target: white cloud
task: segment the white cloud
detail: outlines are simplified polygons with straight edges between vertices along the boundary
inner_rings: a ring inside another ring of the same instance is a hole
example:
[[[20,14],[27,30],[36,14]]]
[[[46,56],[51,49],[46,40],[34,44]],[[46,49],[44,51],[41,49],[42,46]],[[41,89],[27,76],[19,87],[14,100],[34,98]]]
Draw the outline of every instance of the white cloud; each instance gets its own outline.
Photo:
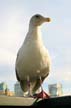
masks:
[[[56,79],[57,80],[61,81],[70,82],[71,80],[71,72],[67,70],[63,69],[65,70],[61,70],[57,72],[55,72],[54,76]]]
[[[0,49],[0,64],[1,64],[14,65],[15,64],[15,60],[16,58],[15,54],[11,52],[8,50],[4,49]]]
[[[1,82],[3,81],[6,82],[4,81],[8,82],[11,81],[9,82],[16,81],[17,81],[16,76],[16,74],[15,76],[12,72],[12,74],[10,74],[6,76],[0,76],[0,80]]]
[[[0,83],[1,81],[10,82],[18,80],[16,78],[15,69],[15,65],[16,55],[12,52],[11,52],[8,50],[4,49],[0,49]]]
[[[6,17],[8,17],[4,20],[5,19],[0,20],[1,23],[2,21],[3,25],[0,25],[0,63],[3,63],[12,64],[10,65],[14,64],[18,49],[20,48],[22,43],[23,43],[27,30],[27,25],[28,21],[27,23],[27,18],[24,17],[28,17],[23,14],[23,16],[21,10],[17,11],[19,10],[16,10],[12,12],[8,10],[8,13],[6,13]],[[26,20],[26,21],[24,20],[25,18]]]
[[[48,84],[53,83],[59,83],[57,82],[65,83],[65,82],[70,84],[71,80],[71,68],[69,67],[65,68],[67,67],[64,67],[60,69],[59,68],[52,72],[50,72],[49,76],[45,79],[44,83],[50,83]]]
[[[5,48],[10,50],[13,51],[17,50],[18,46],[19,48],[21,44],[21,42],[23,42],[25,35],[24,37],[26,30],[26,24],[25,23],[21,21],[22,17],[23,16],[20,16],[19,12],[18,14],[16,13],[12,13],[8,18],[5,23],[5,25],[0,26],[0,46],[1,48]]]

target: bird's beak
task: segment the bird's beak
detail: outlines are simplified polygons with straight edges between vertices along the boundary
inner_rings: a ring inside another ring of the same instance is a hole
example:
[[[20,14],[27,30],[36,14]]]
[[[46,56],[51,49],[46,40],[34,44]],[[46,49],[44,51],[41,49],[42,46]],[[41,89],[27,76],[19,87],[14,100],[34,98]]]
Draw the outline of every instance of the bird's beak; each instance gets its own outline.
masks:
[[[45,18],[45,22],[50,22],[51,20],[51,18]]]

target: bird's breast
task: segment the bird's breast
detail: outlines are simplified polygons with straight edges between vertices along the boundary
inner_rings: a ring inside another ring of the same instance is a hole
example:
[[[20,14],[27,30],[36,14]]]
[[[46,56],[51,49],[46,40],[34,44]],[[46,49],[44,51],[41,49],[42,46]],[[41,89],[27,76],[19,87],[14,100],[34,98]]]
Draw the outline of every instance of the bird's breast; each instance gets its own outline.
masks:
[[[30,77],[35,76],[35,78],[38,74],[38,72],[39,70],[41,74],[42,72],[42,76],[45,72],[45,75],[49,70],[50,65],[50,61],[49,56],[47,52],[43,46],[44,45],[37,43],[36,41],[34,42],[30,43],[32,44],[27,43],[26,45],[22,46],[22,47],[19,52],[19,55],[17,63],[18,71],[19,74],[20,72],[19,76],[23,79],[25,76],[26,78],[28,74]],[[42,71],[45,70],[47,71]]]

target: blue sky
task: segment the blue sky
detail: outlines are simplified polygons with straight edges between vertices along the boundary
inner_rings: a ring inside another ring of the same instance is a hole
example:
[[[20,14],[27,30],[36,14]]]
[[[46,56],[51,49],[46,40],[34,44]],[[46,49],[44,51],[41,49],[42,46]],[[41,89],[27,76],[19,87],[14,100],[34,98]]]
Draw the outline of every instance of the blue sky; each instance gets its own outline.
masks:
[[[13,90],[13,85],[16,81],[15,70],[15,61],[18,50],[21,46],[23,42],[25,37],[28,30],[28,26],[29,22],[31,16],[37,13],[41,14],[44,16],[46,16],[52,18],[52,22],[48,24],[47,23],[42,25],[41,31],[42,33],[42,37],[44,44],[49,51],[51,57],[52,63],[50,75],[45,80],[43,85],[45,90],[48,90],[47,85],[48,87],[48,84],[58,83],[62,83],[64,93],[67,93],[71,94],[71,28],[71,16],[70,12],[71,8],[71,0],[31,0],[32,1],[24,0],[0,0],[0,82],[2,81],[6,81],[8,84],[10,89]]]

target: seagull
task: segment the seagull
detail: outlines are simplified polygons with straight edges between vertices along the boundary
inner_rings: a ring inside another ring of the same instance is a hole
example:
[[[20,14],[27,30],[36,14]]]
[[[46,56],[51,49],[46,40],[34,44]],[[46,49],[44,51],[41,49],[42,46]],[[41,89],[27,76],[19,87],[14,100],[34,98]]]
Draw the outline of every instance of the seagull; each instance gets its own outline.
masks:
[[[45,79],[49,74],[51,67],[51,61],[50,56],[48,51],[45,47],[43,43],[42,37],[41,34],[41,25],[46,22],[50,22],[52,20],[48,17],[45,17],[39,14],[36,14],[32,16],[30,20],[29,25],[28,33],[27,33],[24,41],[17,54],[16,62],[15,66],[15,70],[17,79],[20,83],[20,85],[24,93],[28,91],[29,90],[31,94],[33,94],[40,88],[41,84],[42,81],[42,84]]]

